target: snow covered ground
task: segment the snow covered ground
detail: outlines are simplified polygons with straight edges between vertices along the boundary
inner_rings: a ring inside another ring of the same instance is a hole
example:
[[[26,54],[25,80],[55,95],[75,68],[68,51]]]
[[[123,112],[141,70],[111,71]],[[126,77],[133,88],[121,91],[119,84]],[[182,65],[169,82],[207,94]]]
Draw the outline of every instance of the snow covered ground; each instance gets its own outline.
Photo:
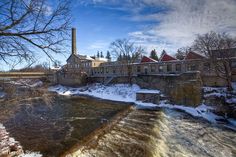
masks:
[[[67,95],[65,96],[76,95],[87,95],[92,96],[103,99],[110,100],[126,102],[131,102],[135,103],[137,108],[161,107],[181,110],[192,115],[193,116],[197,117],[201,117],[213,123],[217,123],[218,118],[219,119],[223,119],[223,117],[218,116],[211,112],[212,108],[212,107],[202,104],[196,108],[178,105],[171,104],[166,101],[162,101],[158,104],[149,103],[145,103],[140,101],[136,101],[136,93],[140,92],[140,91],[160,93],[160,91],[156,90],[155,91],[146,89],[141,89],[138,85],[118,84],[111,85],[107,86],[100,84],[93,84],[88,86],[77,88],[68,87],[60,85],[49,87],[49,91],[53,91],[56,92],[61,95]],[[232,125],[235,125],[235,120],[231,118]],[[206,88],[206,90],[212,90],[212,88]]]

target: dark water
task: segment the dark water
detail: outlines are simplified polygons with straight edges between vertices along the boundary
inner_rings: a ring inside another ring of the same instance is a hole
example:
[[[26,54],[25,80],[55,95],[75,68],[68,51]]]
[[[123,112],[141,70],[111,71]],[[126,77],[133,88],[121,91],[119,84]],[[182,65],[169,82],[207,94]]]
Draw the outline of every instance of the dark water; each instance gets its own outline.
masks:
[[[6,127],[6,129],[10,134],[10,136],[15,138],[22,145],[24,150],[38,151],[45,156],[58,156],[62,153],[69,149],[74,145],[78,143],[85,137],[113,117],[115,114],[128,108],[128,105],[117,104],[110,102],[105,102],[93,99],[79,98],[62,98],[56,97],[51,104],[46,104],[40,99],[32,101],[27,105],[27,101],[16,110],[13,116],[9,119],[5,118],[4,122],[0,122]]]

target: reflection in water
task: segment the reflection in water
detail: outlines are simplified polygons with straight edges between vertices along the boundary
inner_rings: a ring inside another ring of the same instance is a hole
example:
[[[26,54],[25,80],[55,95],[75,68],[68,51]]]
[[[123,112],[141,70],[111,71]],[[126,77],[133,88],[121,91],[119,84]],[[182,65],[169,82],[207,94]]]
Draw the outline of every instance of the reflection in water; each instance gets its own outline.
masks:
[[[76,152],[69,155],[76,156],[82,156],[86,157],[91,156],[98,156],[102,157],[107,156],[134,157],[157,157],[161,156],[166,157],[189,157],[193,156],[194,157],[209,156],[220,157],[224,156],[229,157],[236,157],[236,133],[232,131],[214,126],[204,121],[198,120],[191,117],[186,114],[171,110],[158,111],[138,110],[134,110],[125,118],[114,126],[115,127],[101,137],[94,143],[84,146]]]
[[[80,144],[81,140],[110,119],[118,112],[126,110],[129,106],[120,104],[95,100],[82,98],[75,98],[65,99],[57,98],[51,106],[47,106],[39,100],[34,102],[33,105],[22,105],[12,118],[5,118],[4,125],[11,136],[21,143],[24,150],[39,151],[45,156],[57,156],[71,149],[71,153],[66,156],[97,157],[175,157],[199,157],[203,156],[212,157],[236,157],[236,132],[215,126],[199,119],[196,119],[184,113],[172,110],[165,109],[161,110],[141,110],[133,109],[123,118],[111,127],[107,127],[107,130],[101,134],[94,134],[95,136],[91,136],[91,142]],[[79,143],[79,147],[75,147]]]
[[[88,100],[87,98],[71,98],[67,99],[63,98],[56,98],[52,105],[48,105],[44,104],[42,100],[39,99],[34,101],[27,105],[22,105],[15,113],[12,118],[5,118],[4,125],[11,136],[15,138],[22,145],[24,150],[28,150],[41,153],[45,156],[49,157],[50,156],[56,157],[63,153],[74,145],[80,142],[82,139],[104,123],[105,123],[115,115],[115,114],[128,108],[128,105],[124,105],[111,102],[107,102],[105,103],[101,101],[93,99]]]

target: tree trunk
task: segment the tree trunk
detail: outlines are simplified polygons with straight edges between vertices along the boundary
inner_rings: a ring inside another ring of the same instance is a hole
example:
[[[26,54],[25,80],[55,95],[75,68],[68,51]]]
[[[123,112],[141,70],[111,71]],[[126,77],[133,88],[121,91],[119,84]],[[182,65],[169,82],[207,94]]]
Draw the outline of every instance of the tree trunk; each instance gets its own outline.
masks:
[[[132,66],[130,65],[128,65],[127,69],[128,67],[128,79],[130,86],[132,83]]]
[[[230,63],[229,62],[225,62],[224,64],[226,75],[227,86],[228,88],[227,87],[228,91],[232,91],[233,90],[232,83],[232,76],[230,68],[230,64],[229,66]]]

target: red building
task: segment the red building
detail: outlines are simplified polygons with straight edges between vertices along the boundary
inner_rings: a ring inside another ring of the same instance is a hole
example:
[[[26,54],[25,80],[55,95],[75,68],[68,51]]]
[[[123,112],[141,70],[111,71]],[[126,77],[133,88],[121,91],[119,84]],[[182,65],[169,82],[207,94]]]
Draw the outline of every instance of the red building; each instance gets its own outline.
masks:
[[[165,53],[161,56],[160,61],[170,61],[177,60],[177,59],[171,56],[166,53]]]
[[[158,62],[158,61],[149,57],[145,56],[143,56],[141,60],[141,63],[154,62]]]

